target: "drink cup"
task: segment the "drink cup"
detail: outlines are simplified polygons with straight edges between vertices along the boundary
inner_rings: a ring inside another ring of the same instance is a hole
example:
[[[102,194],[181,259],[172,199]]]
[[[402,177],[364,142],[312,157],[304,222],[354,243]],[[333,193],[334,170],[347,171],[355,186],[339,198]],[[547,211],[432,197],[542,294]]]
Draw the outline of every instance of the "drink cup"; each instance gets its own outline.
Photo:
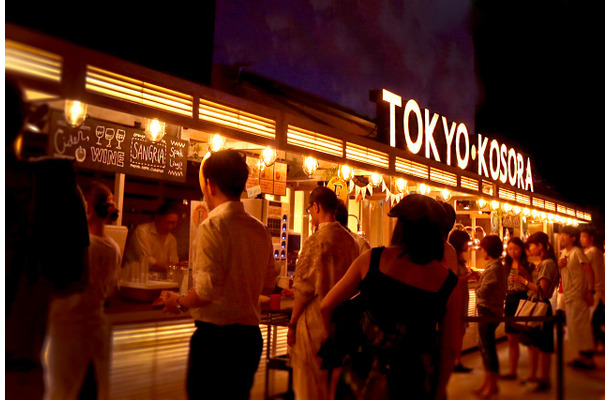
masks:
[[[270,299],[270,309],[273,310],[278,310],[280,309],[281,299],[281,294],[271,294]]]

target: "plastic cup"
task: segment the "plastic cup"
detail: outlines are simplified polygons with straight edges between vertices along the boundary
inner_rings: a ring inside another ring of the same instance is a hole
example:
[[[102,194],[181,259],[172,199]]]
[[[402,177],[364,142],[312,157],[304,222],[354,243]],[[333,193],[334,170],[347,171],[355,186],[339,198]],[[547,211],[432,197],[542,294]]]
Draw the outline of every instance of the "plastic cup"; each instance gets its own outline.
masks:
[[[281,294],[271,294],[270,299],[270,309],[273,310],[278,310],[280,309],[281,299]]]

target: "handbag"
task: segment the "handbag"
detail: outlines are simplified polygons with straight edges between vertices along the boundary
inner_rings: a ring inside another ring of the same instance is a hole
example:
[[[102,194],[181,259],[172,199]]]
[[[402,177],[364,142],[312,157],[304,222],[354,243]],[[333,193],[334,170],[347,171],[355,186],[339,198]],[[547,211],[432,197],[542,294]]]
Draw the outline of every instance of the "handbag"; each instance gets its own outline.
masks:
[[[536,300],[532,297],[527,299],[521,299],[519,303],[518,307],[515,313],[515,317],[535,317],[546,316],[548,309],[549,305],[545,302]],[[521,328],[525,330],[533,329],[542,327],[544,321],[515,321],[514,323]]]

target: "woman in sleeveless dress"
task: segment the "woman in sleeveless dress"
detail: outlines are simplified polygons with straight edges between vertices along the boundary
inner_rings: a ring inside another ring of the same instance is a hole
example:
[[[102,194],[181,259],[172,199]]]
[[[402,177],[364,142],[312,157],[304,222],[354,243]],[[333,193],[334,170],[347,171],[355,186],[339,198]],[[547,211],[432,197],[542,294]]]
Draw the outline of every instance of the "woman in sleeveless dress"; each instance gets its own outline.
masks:
[[[331,390],[334,398],[353,399],[441,399],[445,397],[445,388],[453,367],[453,361],[459,349],[461,305],[456,275],[442,264],[444,245],[442,227],[445,211],[439,203],[425,196],[412,194],[406,197],[387,214],[397,219],[390,246],[375,248],[364,253],[355,260],[348,271],[326,296],[321,305],[325,325],[330,333],[319,354],[323,361],[322,368],[333,369]]]

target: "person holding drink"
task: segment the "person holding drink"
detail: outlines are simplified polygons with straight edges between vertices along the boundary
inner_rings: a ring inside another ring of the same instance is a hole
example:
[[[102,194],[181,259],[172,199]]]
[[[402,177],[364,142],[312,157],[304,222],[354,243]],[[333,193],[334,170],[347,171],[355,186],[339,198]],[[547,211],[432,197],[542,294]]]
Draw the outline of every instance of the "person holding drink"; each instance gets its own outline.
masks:
[[[532,273],[532,278],[528,279],[520,275],[511,275],[509,279],[514,282],[525,285],[528,290],[528,297],[534,297],[548,305],[546,316],[552,316],[553,311],[549,300],[552,296],[559,282],[559,271],[557,267],[555,254],[553,248],[549,243],[549,237],[543,232],[536,232],[527,238],[526,245],[532,257],[540,257],[541,261]],[[550,374],[551,356],[554,350],[553,321],[547,321],[543,323],[542,329],[533,329],[521,335],[520,341],[528,347],[530,372],[526,382],[533,382],[537,384],[532,391],[546,391],[550,389]],[[536,377],[539,358],[540,360],[540,369],[539,378]]]
[[[505,316],[510,317],[515,315],[520,301],[527,299],[527,288],[520,278],[524,278],[526,282],[532,280],[531,274],[535,267],[532,263],[528,262],[525,246],[522,240],[517,237],[513,237],[508,241],[507,248],[507,255],[504,261],[505,265],[510,268],[510,272],[508,284],[508,289],[505,304]],[[505,323],[505,329],[509,345],[509,359],[510,367],[508,375],[500,375],[500,379],[506,379],[513,380],[517,378],[517,369],[519,357],[519,338],[521,330],[513,323]]]

